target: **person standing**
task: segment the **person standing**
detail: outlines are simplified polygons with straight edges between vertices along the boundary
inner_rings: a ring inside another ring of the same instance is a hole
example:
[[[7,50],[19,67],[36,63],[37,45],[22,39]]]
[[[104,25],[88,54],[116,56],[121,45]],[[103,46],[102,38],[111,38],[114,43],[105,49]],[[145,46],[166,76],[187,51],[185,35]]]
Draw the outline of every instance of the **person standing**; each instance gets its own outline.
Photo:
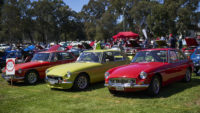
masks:
[[[96,44],[96,50],[101,50],[101,41],[98,41]]]
[[[168,47],[172,48],[176,48],[176,44],[177,42],[176,38],[171,35],[173,34],[170,34],[169,37],[169,42],[170,46]]]
[[[178,47],[181,51],[183,44],[182,39],[182,35],[179,36],[178,45]]]

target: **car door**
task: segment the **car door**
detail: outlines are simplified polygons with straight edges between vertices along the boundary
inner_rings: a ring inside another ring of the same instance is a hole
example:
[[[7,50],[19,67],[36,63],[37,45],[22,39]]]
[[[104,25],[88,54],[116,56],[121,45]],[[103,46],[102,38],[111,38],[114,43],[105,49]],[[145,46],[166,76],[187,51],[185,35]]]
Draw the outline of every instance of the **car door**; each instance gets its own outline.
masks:
[[[177,80],[176,79],[176,78],[179,74],[181,70],[180,69],[179,64],[179,60],[175,50],[170,50],[168,54],[169,56],[169,60],[168,58],[169,62],[168,60],[169,63],[167,64],[167,68],[165,72],[166,74],[165,79],[166,79],[168,83],[170,83]]]
[[[105,72],[110,69],[118,66],[123,65],[128,63],[128,58],[127,58],[120,53],[121,52],[115,51],[108,51],[103,53],[102,62],[102,70],[104,70],[103,73],[104,71],[103,75],[104,75]],[[100,78],[103,80],[104,80],[104,76],[101,75],[100,74]]]
[[[181,51],[177,50],[176,53],[178,57],[178,59],[179,59],[177,68],[179,69],[179,73],[177,75],[177,79],[182,79],[185,75],[188,65],[188,60],[183,54]]]

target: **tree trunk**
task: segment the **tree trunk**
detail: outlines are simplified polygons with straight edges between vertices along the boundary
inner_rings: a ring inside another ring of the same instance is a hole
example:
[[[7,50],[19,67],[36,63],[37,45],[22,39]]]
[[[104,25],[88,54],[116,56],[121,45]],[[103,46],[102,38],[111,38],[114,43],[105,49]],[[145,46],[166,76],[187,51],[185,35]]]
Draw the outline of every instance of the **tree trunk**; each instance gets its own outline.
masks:
[[[32,44],[34,44],[34,41],[30,31],[27,31],[27,33]]]

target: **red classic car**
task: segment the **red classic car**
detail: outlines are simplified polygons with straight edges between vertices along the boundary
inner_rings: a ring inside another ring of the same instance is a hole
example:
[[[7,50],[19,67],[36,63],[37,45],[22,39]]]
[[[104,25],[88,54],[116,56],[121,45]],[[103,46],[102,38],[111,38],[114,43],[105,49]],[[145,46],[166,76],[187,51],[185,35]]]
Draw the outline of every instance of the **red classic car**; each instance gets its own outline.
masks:
[[[105,86],[107,86],[110,92],[110,93],[114,94],[120,91],[126,92],[135,91],[147,90],[148,93],[153,96],[158,95],[161,87],[173,82],[181,80],[185,80],[183,81],[188,82],[191,80],[191,73],[193,70],[193,66],[192,61],[186,58],[182,52],[176,49],[166,48],[158,48],[156,49],[148,49],[137,52],[131,63],[131,64],[113,68],[109,70],[105,73]]]
[[[196,40],[196,38],[187,38],[189,37],[185,38],[186,44],[187,44],[187,48],[183,48],[182,50],[185,55],[189,58],[190,58],[190,55],[194,52],[195,48],[199,45],[198,44]]]
[[[29,84],[34,84],[40,79],[44,79],[45,77],[45,72],[47,68],[57,65],[61,64],[68,63],[76,61],[76,58],[72,53],[63,51],[43,51],[45,52],[41,52],[34,54],[34,55],[31,61],[26,63],[16,64],[15,69],[15,74],[13,80],[14,82],[23,80],[24,81]],[[5,69],[4,68],[2,75],[3,78],[9,82],[11,81],[11,76],[6,75],[5,73]]]

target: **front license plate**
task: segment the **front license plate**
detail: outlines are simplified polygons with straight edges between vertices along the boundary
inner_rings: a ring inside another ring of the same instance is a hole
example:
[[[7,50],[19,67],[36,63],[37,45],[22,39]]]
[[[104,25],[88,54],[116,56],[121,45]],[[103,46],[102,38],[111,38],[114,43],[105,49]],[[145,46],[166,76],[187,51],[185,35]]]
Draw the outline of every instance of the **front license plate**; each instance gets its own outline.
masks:
[[[124,87],[118,86],[116,88],[117,91],[124,91]]]
[[[50,84],[54,84],[58,83],[58,80],[48,79],[50,80],[48,80]]]

